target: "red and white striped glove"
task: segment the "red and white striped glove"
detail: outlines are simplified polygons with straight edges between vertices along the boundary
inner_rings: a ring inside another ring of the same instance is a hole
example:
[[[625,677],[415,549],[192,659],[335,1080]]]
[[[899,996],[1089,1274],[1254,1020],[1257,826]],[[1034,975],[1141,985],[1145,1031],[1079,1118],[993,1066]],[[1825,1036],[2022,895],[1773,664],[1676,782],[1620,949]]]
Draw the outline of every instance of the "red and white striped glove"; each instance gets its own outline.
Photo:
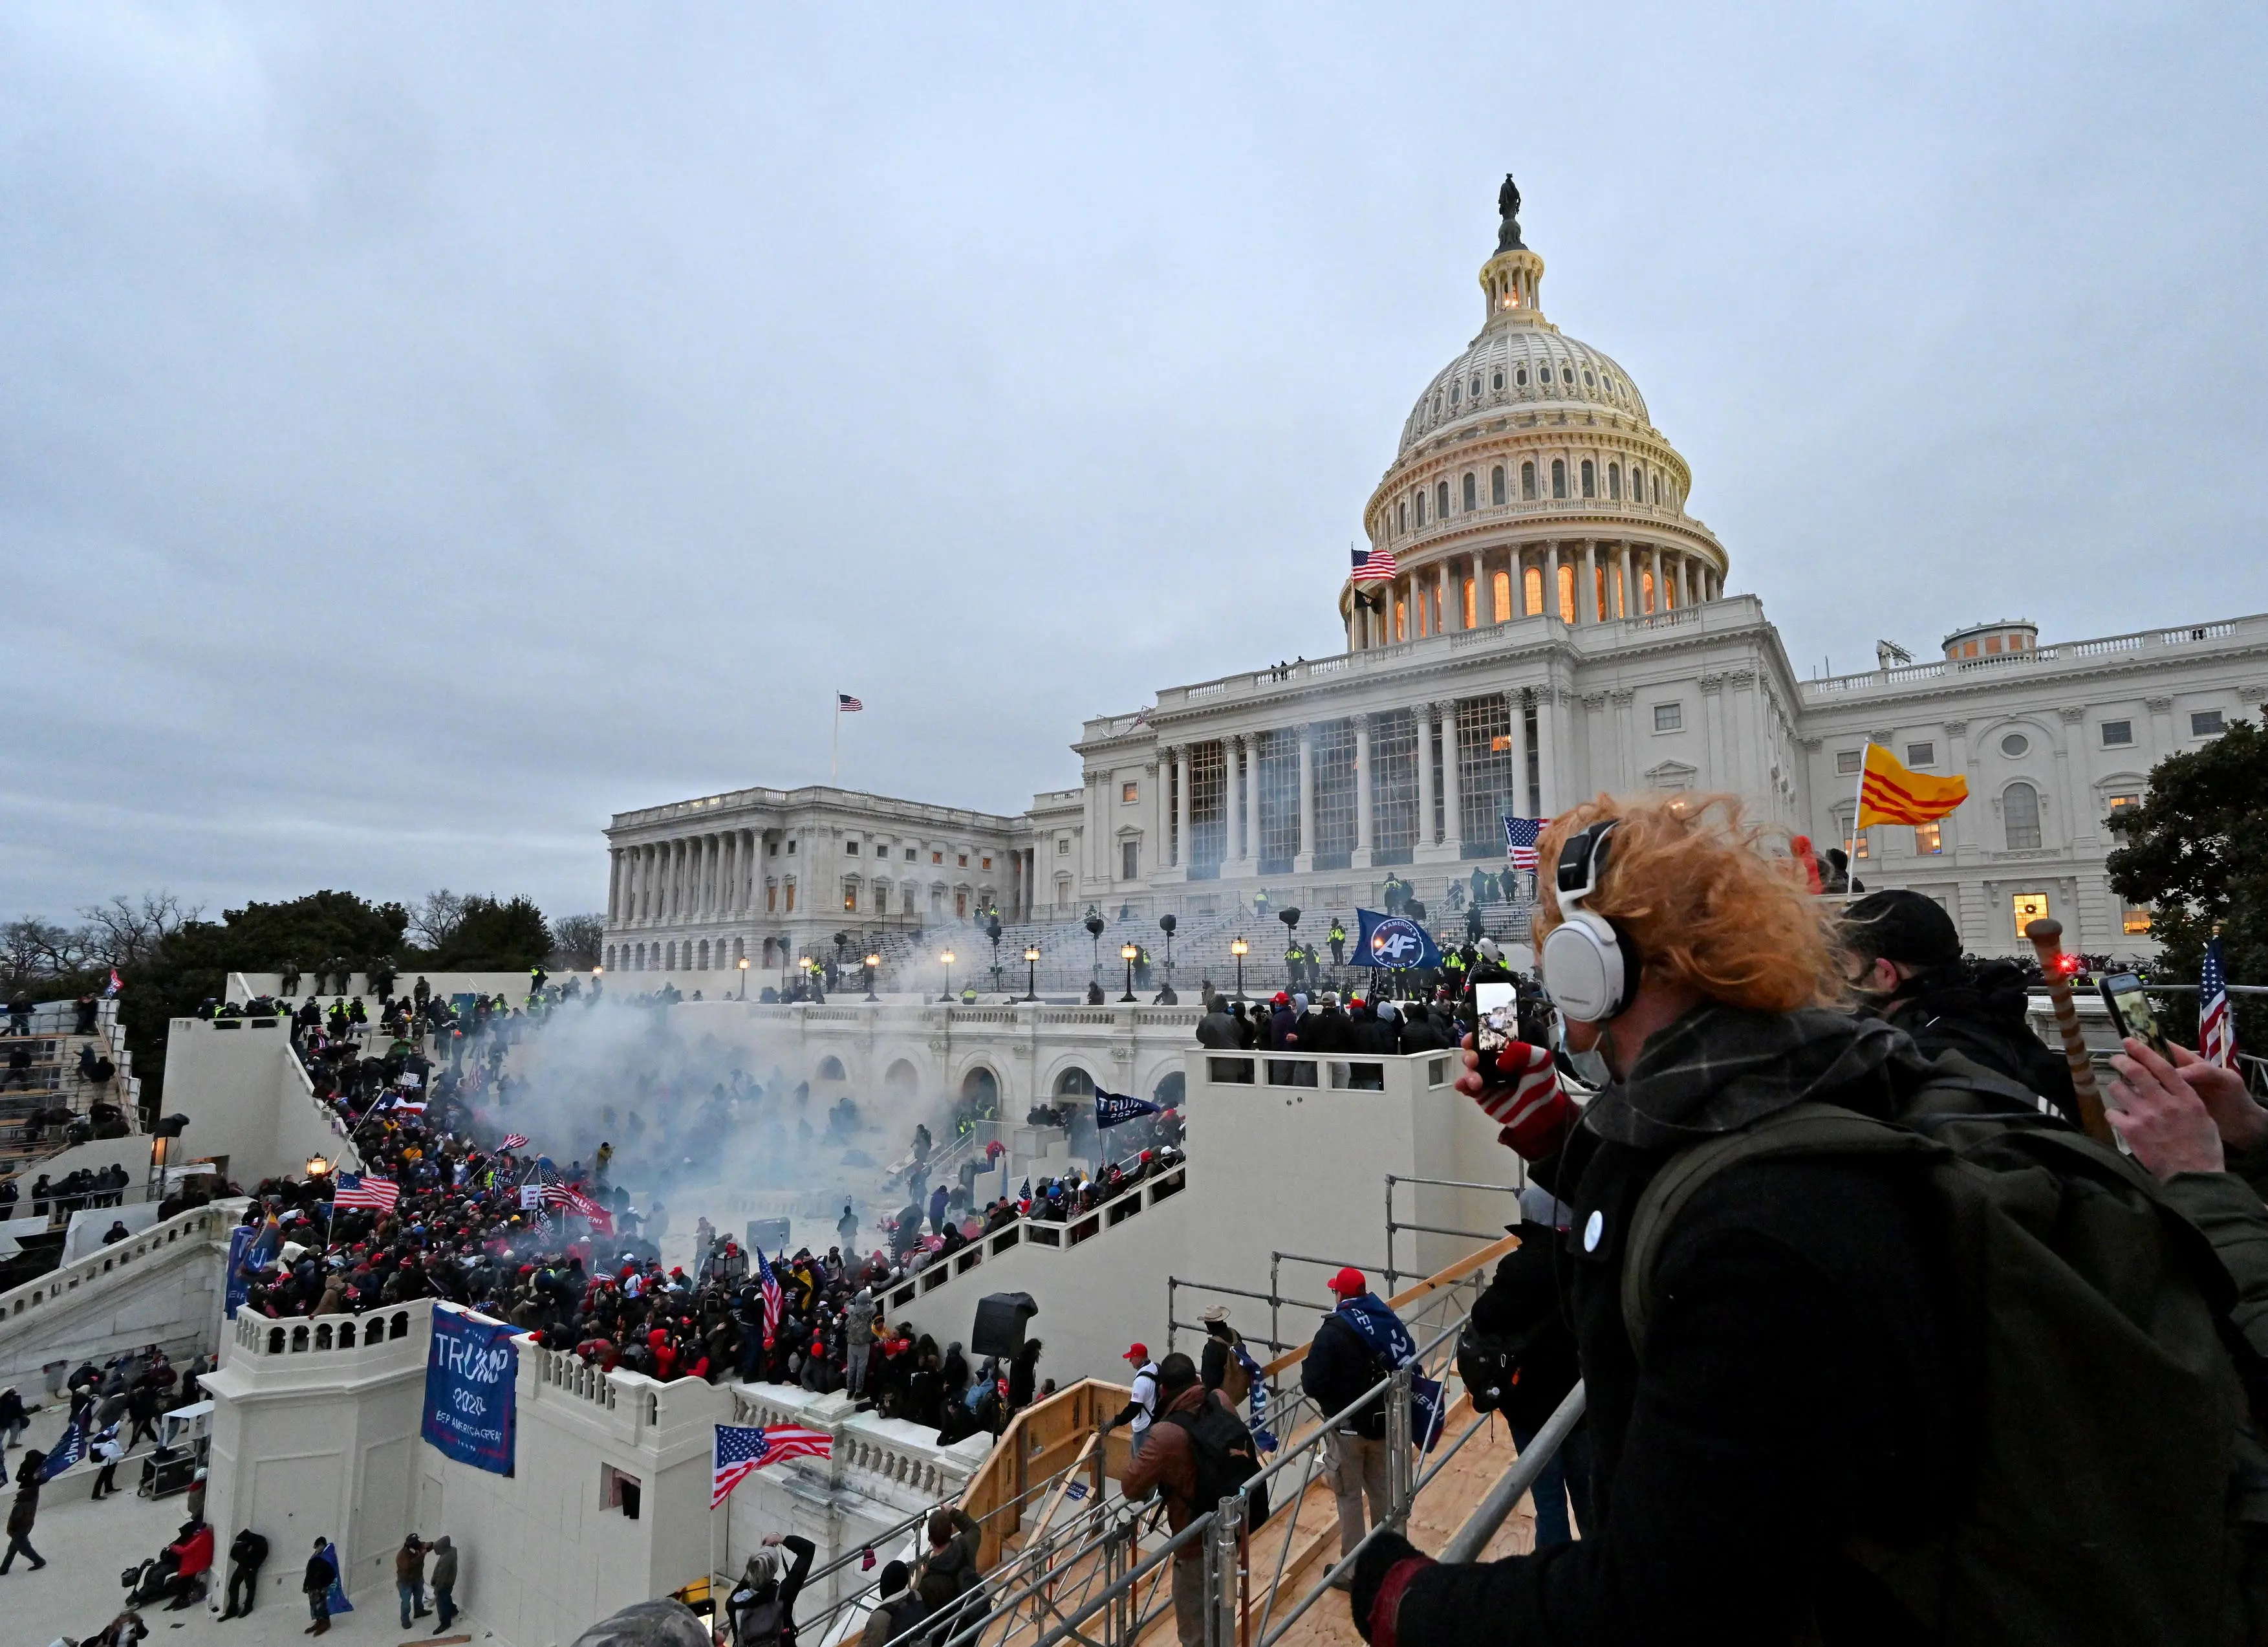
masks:
[[[1516,1041],[1508,1044],[1496,1058],[1496,1070],[1489,1071],[1483,1054],[1484,1089],[1475,1100],[1487,1115],[1500,1123],[1499,1141],[1529,1161],[1544,1159],[1557,1150],[1576,1115],[1576,1107],[1559,1085],[1550,1050]]]

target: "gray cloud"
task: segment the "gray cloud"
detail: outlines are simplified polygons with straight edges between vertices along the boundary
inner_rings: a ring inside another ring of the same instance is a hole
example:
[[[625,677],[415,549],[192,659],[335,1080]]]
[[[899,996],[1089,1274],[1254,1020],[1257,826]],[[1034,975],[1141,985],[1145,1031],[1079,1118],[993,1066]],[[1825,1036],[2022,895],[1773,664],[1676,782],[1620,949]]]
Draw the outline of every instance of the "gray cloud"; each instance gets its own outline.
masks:
[[[0,602],[9,757],[0,773],[0,909],[59,913],[112,891],[167,883],[216,903],[335,885],[405,897],[438,883],[528,890],[555,911],[598,904],[608,811],[748,783],[822,780],[835,690],[869,705],[844,730],[845,782],[1005,811],[1071,779],[1077,719],[1179,682],[1338,645],[1331,603],[1344,551],[1414,394],[1472,331],[1498,176],[1518,171],[1552,319],[1623,361],[1697,471],[1693,498],[1800,660],[1858,667],[1881,632],[1919,648],[1970,617],[2022,612],[2064,637],[2268,608],[2258,562],[2263,21],[2239,7],[1629,9],[1566,15],[1406,7],[844,14],[506,6],[353,12],[61,4],[0,12]]]

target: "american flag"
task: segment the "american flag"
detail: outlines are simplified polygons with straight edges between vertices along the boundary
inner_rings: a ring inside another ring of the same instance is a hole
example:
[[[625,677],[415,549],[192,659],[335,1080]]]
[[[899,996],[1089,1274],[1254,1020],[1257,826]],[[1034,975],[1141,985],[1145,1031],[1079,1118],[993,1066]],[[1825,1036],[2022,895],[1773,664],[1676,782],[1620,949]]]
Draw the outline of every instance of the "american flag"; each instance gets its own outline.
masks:
[[[2221,942],[2217,935],[2209,940],[2205,949],[2201,976],[2198,1051],[2205,1061],[2226,1067],[2235,1067],[2237,1050],[2234,1035]]]
[[[612,1215],[604,1207],[580,1191],[570,1185],[548,1182],[541,1187],[541,1199],[542,1205],[558,1208],[588,1219],[596,1230],[611,1234],[613,1227]]]
[[[1538,841],[1549,820],[1536,818],[1519,817],[1506,815],[1503,818],[1509,861],[1513,868],[1533,871],[1538,869]]]
[[[1359,550],[1351,550],[1352,566],[1349,580],[1354,583],[1378,582],[1393,582],[1398,574],[1396,560],[1392,552],[1381,548],[1373,548],[1366,553]]]
[[[864,706],[861,700],[850,695],[838,692],[838,713],[853,713],[861,712]]]
[[[758,1468],[800,1457],[831,1458],[831,1437],[828,1432],[778,1423],[767,1427],[748,1427],[718,1424],[716,1428],[711,1509],[718,1508],[741,1480]]]
[[[519,1149],[526,1146],[530,1141],[526,1134],[514,1133],[506,1135],[499,1143],[498,1148],[504,1151]]]
[[[756,1250],[763,1308],[763,1342],[766,1348],[772,1347],[784,1307],[784,1293],[774,1271],[760,1248]]]
[[[334,1201],[335,1208],[365,1208],[384,1211],[393,1208],[400,1195],[400,1185],[394,1180],[379,1176],[342,1173],[336,1178]]]

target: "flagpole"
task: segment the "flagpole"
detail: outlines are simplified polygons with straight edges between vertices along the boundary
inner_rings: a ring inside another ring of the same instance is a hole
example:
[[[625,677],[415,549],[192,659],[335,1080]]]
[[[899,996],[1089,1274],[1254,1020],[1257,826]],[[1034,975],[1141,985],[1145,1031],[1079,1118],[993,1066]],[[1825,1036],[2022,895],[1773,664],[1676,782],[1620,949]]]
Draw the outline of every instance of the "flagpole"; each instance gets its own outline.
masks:
[[[839,697],[833,716],[833,731],[830,760],[830,787],[836,785],[838,779],[839,759],[839,734],[841,709]]]
[[[1859,812],[1863,803],[1863,790],[1867,770],[1867,755],[1873,746],[1869,738],[1862,746],[1858,781],[1854,793],[1854,804],[1850,837],[1846,846],[1845,885],[1845,892],[1846,898],[1850,896],[1855,878],[1856,851],[1855,839],[1858,831]]]

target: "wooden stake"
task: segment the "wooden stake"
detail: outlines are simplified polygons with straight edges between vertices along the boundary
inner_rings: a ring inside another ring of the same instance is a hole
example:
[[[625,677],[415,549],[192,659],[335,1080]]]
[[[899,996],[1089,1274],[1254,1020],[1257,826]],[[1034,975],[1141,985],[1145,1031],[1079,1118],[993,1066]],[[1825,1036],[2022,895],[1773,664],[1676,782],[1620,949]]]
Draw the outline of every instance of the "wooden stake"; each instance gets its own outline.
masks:
[[[2107,1121],[2067,979],[2061,964],[2061,924],[2047,917],[2029,922],[2024,934],[2036,948],[2073,1080],[2084,1131],[2102,1143],[2116,1148],[2116,1138]]]

